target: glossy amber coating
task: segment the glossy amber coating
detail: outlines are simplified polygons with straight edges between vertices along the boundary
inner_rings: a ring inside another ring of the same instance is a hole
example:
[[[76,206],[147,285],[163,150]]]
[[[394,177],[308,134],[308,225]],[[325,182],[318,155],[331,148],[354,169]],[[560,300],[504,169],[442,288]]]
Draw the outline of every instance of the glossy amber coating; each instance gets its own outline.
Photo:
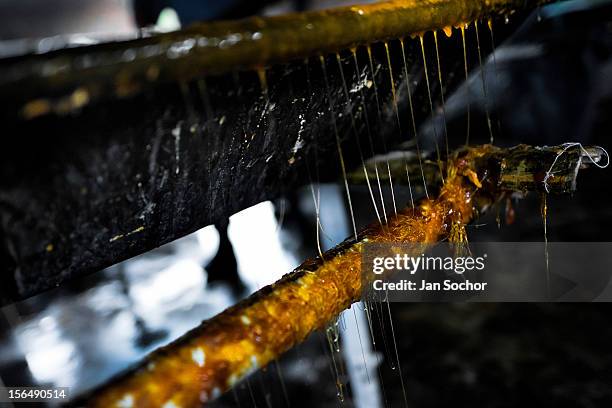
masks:
[[[40,55],[31,55],[0,64],[0,93],[15,94],[22,118],[30,119],[50,113],[65,114],[103,97],[125,97],[133,95],[158,82],[185,82],[208,75],[230,72],[237,69],[251,69],[351,48],[375,42],[401,38],[433,30],[448,30],[494,13],[505,13],[515,9],[532,7],[550,0],[390,0],[364,5],[269,17],[257,17],[235,21],[226,21],[195,24],[183,30],[138,39],[56,51]]]
[[[469,150],[450,162],[445,183],[436,199],[426,199],[413,209],[406,209],[391,219],[387,225],[373,225],[362,231],[357,240],[348,240],[319,258],[306,262],[276,283],[259,291],[251,297],[207,321],[172,344],[153,353],[140,367],[94,394],[87,405],[98,407],[196,407],[218,396],[248,374],[267,364],[303,340],[312,332],[323,327],[341,312],[360,299],[362,288],[360,265],[363,246],[365,242],[434,243],[448,236],[466,223],[470,222],[476,213],[473,202],[480,185],[478,164],[481,158],[499,150],[489,145]]]

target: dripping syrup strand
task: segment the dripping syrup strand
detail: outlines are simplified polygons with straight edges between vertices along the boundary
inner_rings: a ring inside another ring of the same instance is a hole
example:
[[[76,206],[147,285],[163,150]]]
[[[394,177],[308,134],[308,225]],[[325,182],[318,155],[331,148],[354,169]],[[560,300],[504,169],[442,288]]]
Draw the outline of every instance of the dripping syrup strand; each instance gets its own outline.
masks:
[[[352,129],[356,140],[364,173],[374,208],[380,224],[382,225],[382,221],[377,207],[365,164],[361,143],[356,128],[354,115],[352,109],[352,105],[341,59],[340,54],[336,52],[336,59],[340,73],[345,96],[348,106]],[[353,309],[354,318],[358,336],[365,370],[368,381],[369,384],[371,381],[360,331],[360,329],[355,309]]]
[[[375,156],[373,139],[371,131],[371,127],[367,108],[365,95],[363,90],[363,86],[359,86],[359,88],[361,99],[361,107],[364,114],[371,156]],[[388,222],[384,200],[378,165],[374,160],[374,165],[375,175],[380,196],[381,207],[383,213],[384,225]],[[354,47],[351,51],[352,52],[353,60],[357,77],[357,81],[360,81],[361,77],[361,73],[357,56],[357,51]],[[364,80],[367,81],[367,74]]]
[[[375,212],[380,225],[382,225],[382,221],[376,202],[365,163],[361,142],[355,124],[355,119],[352,108],[352,105],[341,59],[340,54],[336,52],[336,59],[341,77],[345,97],[349,113],[353,134],[356,140],[357,145],[363,171]]]
[[[440,89],[440,95],[442,106],[442,110],[444,126],[445,141],[446,147],[446,157],[449,158],[449,141],[448,136],[447,121],[445,104],[445,100],[443,84],[442,76],[441,61],[439,53],[439,47],[438,40],[437,31],[433,31],[435,47],[436,59],[437,64],[438,78]]]
[[[392,337],[397,364],[398,374],[400,379],[404,401],[405,406],[408,407],[407,396],[401,366],[397,344],[393,321],[391,313],[390,304],[388,298],[388,291],[386,291],[386,296],[385,301],[387,308]]]
[[[387,60],[389,71],[390,82],[391,86],[393,103],[393,107],[397,122],[400,136],[401,136],[401,124],[399,116],[398,108],[397,104],[396,91],[391,62],[389,49],[388,42],[385,42],[384,44],[386,52]],[[393,197],[394,214],[397,215],[397,209],[395,201],[395,197]]]
[[[385,388],[381,369],[382,357],[377,351],[376,341],[375,337],[372,317],[371,313],[372,303],[374,303],[367,299],[363,301],[364,305],[364,312],[365,312],[372,341],[373,352],[374,352],[376,357],[377,363],[377,369],[384,401],[384,405],[388,406]]]
[[[258,407],[250,382],[250,381],[247,377],[246,382],[246,384],[252,401],[253,405],[254,408],[257,408]]]
[[[495,77],[496,81],[499,81],[499,74],[498,70],[496,54],[495,49],[496,48],[495,44],[495,40],[493,26],[493,20],[489,17],[487,24],[489,30],[492,49],[492,55]],[[497,125],[498,137],[501,135],[502,128],[501,127],[501,121],[498,114],[496,122]]]
[[[308,160],[306,160],[306,166],[310,184],[311,191],[315,208],[316,222],[316,240],[318,253],[322,261],[325,261],[323,254],[321,240],[321,233],[322,229],[320,213],[320,180],[318,152],[318,141],[317,132],[312,132],[311,129],[310,136],[314,138],[313,142],[314,146],[313,152],[315,163],[316,183],[317,187],[315,192],[314,184],[312,180],[312,174]],[[304,61],[306,68],[306,75],[308,95],[311,98],[313,94],[311,81],[309,61],[307,57]]]
[[[353,308],[353,313],[358,337],[362,355],[365,370],[368,382],[369,383],[371,383],[371,381],[368,368],[364,349],[362,341],[360,328],[355,308]]]
[[[291,406],[284,379],[280,365],[277,359],[274,359],[274,364],[276,368],[276,370],[280,383],[284,399],[286,406],[289,407]]]
[[[492,56],[494,68],[494,71],[497,79],[498,74],[497,63],[497,59],[495,53],[495,40],[493,26],[493,21],[490,17],[487,21],[487,25],[490,35],[491,44],[492,48]]]
[[[321,228],[320,213],[320,189],[317,184],[317,191],[316,193],[312,182],[311,184],[311,191],[315,208],[316,218],[316,232],[317,250],[320,257],[322,261],[325,261],[322,249],[320,233]]]
[[[370,329],[374,352],[376,352],[376,344],[374,332],[374,321],[371,313],[373,309],[376,316],[383,340],[385,352],[384,356],[391,356],[390,350],[387,343],[384,326],[381,318],[380,307],[380,301],[377,301],[374,293],[366,294],[367,302],[364,301],[366,313],[370,315]],[[377,359],[377,368],[385,407],[389,407],[386,391],[384,385],[384,381],[381,368],[381,364],[383,360],[383,355],[376,353]],[[392,369],[395,369],[392,357],[388,360]]]
[[[232,392],[234,400],[235,403],[237,408],[241,408],[241,404],[239,399],[238,394],[236,390],[236,387],[232,387]]]
[[[371,152],[373,156],[374,154],[373,142],[370,130],[370,125],[367,113],[367,108],[365,104],[365,96],[363,92],[363,87],[359,87],[362,100],[362,108],[364,112],[367,126]],[[367,301],[364,301],[364,309],[366,316],[374,350],[376,347],[375,338],[373,333],[371,317],[368,309],[368,305]],[[360,71],[356,51],[354,48],[352,52],[354,62],[358,80],[360,79]],[[384,210],[384,204],[381,185],[377,165],[376,167],[376,175],[381,196],[381,201],[383,204],[383,212]],[[357,327],[360,342],[365,365],[365,354],[363,354],[363,347],[361,344],[361,336],[359,332],[359,326],[357,320],[357,316],[355,315],[355,320]],[[382,374],[378,366],[378,372],[382,385]],[[386,396],[383,385],[383,395],[386,402]],[[385,213],[385,223],[387,220],[385,211]],[[370,383],[369,373],[368,376],[368,380]],[[375,87],[376,96],[377,95],[377,91]],[[373,84],[375,79],[373,76]],[[366,366],[366,374],[367,372],[367,364]]]
[[[330,113],[332,124],[334,130],[337,148],[346,192],[352,224],[355,241],[358,236],[356,226],[353,208],[349,187],[343,153],[335,116],[334,104],[331,95],[325,60],[324,55],[320,55],[320,62],[323,73],[327,96],[329,103]]]
[[[333,375],[336,381],[337,393],[338,398],[342,401],[344,401],[344,395],[343,384],[340,379],[340,376],[337,364],[335,358],[335,352],[334,341],[331,336],[333,335],[332,329],[330,325],[330,327],[326,328],[326,336],[329,347],[329,350],[331,358],[333,370]]]
[[[402,131],[397,102],[395,82],[394,80],[390,54],[388,43],[389,42],[385,42],[385,47],[390,78],[393,102],[394,111],[396,116],[400,137],[401,138]],[[420,150],[418,146],[418,141],[416,138],[416,129],[415,131],[415,139],[417,142],[417,154],[419,161],[419,163],[423,177],[423,182],[425,193],[428,198],[428,194],[425,179],[423,173]],[[404,163],[409,185],[410,194],[413,207],[414,209],[414,202],[408,168],[408,164],[406,160],[404,160]],[[403,42],[401,42],[402,53],[404,51]],[[409,93],[409,99],[411,99],[410,92]]]
[[[375,308],[375,312],[378,322],[379,326],[381,329],[381,333],[385,350],[385,356],[391,356],[391,350],[387,338],[384,323],[384,319],[382,309],[382,299],[375,299],[374,303],[376,307]],[[395,364],[393,358],[389,358],[389,364],[391,369],[395,371]]]
[[[379,123],[382,123],[382,115],[380,106],[380,102],[377,83],[376,82],[376,72],[374,68],[371,47],[369,44],[367,48],[368,57],[370,70],[371,72],[374,91],[377,108],[378,120]],[[390,163],[388,158],[386,158],[386,164],[389,181],[390,190],[392,198],[393,205],[396,210],[395,194],[394,193],[393,181],[390,168]],[[384,138],[385,137],[381,137],[383,152],[386,155],[388,152],[386,142]],[[385,212],[385,218],[386,216],[386,210]]]
[[[465,145],[469,147],[470,131],[470,125],[471,113],[469,84],[468,80],[469,78],[469,74],[467,58],[466,37],[465,32],[466,26],[462,25],[460,28],[462,37],[462,41],[464,64],[465,78],[467,89],[466,95],[467,111],[467,123],[466,138]]]
[[[405,50],[404,40],[400,39],[405,78],[407,90],[411,120],[415,141],[418,160],[422,178],[425,195],[429,199],[426,180],[424,174],[422,161],[422,157],[414,112],[412,97],[412,93],[410,85],[410,78],[407,67],[407,60]],[[412,189],[410,188],[410,195],[412,208],[415,208],[414,200],[413,198]],[[410,180],[408,167],[406,164],[406,171],[410,187]]]
[[[257,376],[259,380],[260,388],[264,398],[267,408],[272,408],[270,399],[270,395],[266,386],[265,383],[266,378],[265,377],[265,372],[266,368],[264,367],[262,370],[258,371]]]
[[[336,381],[337,391],[337,395],[340,401],[345,402],[344,385],[340,379],[345,377],[343,366],[342,357],[337,364],[334,356],[336,353],[340,354],[339,336],[338,325],[338,321],[332,323],[327,327],[326,332],[328,343],[330,350]]]
[[[351,197],[346,173],[346,169],[338,130],[335,116],[335,112],[333,100],[331,94],[325,59],[323,55],[319,55],[319,59],[323,75],[329,105],[331,121],[334,131],[341,168],[343,174],[344,184],[350,211],[353,230],[355,239],[357,239],[357,233]],[[335,377],[337,391],[337,395],[340,401],[344,403],[344,386],[340,378],[344,376],[344,371],[342,367],[342,362],[340,362],[341,370],[339,370],[334,355],[334,350],[332,339],[330,336],[330,326],[325,331],[330,350],[333,370],[331,375]],[[317,212],[319,212],[320,206],[320,195],[318,200],[314,199]],[[334,333],[336,334],[334,341],[338,341],[337,328],[337,322],[332,325],[335,329]],[[320,258],[324,261],[322,253]],[[321,251],[320,246],[319,242],[319,251]],[[318,234],[319,228],[316,229]],[[320,227],[320,219],[318,222]]]
[[[333,355],[330,356],[329,353],[332,348],[327,346],[331,344],[327,336],[327,328],[325,328],[324,333],[318,332],[319,334],[318,336],[319,342],[326,357],[327,365],[329,369],[331,378],[336,380],[335,381],[336,386],[338,383],[337,375],[334,369],[334,365],[332,363],[333,359]],[[322,337],[325,336],[325,339]],[[325,344],[327,341],[327,345]]]
[[[482,60],[481,47],[479,37],[478,19],[474,23],[477,45],[477,51],[481,76],[483,90],[485,111],[487,123],[488,128],[490,136],[490,143],[493,144],[494,140],[489,109],[488,95],[486,83],[486,76],[485,71],[483,68]]]
[[[424,39],[424,35],[419,35],[421,50],[422,57],[428,97],[432,121],[432,127],[433,129],[436,148],[437,158],[438,165],[442,182],[444,184],[444,178],[442,161],[438,142],[438,138],[436,126],[434,122],[435,115],[431,93],[430,86],[426,55],[425,54]]]

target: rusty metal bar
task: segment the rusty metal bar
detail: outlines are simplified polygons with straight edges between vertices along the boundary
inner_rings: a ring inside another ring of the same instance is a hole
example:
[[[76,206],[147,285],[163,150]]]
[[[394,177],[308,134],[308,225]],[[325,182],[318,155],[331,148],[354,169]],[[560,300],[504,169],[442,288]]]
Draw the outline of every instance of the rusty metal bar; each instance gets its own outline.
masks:
[[[520,145],[513,148],[510,154],[505,154],[500,164],[499,187],[502,190],[521,192],[533,191],[560,194],[571,192],[576,190],[577,176],[581,166],[591,164],[596,160],[595,164],[608,159],[605,153],[600,147],[584,147],[576,143],[568,143],[561,146],[547,146],[535,148],[527,145]],[[405,173],[407,165],[410,174],[419,174],[423,165],[423,173],[428,185],[435,185],[441,183],[440,174],[438,163],[429,159],[420,160],[414,152],[394,152],[386,156],[376,156],[366,162],[366,168],[369,179],[376,178],[375,167],[389,163],[391,176],[399,183],[406,183]],[[349,173],[349,181],[353,184],[365,185],[367,181],[362,168]],[[388,175],[383,172],[378,177],[382,180],[388,180]],[[412,188],[420,188],[420,185]]]
[[[87,402],[87,406],[100,407],[122,406],[121,401],[136,407],[154,407],[170,404],[179,407],[198,406],[218,396],[249,374],[268,363],[303,340],[312,332],[322,327],[363,295],[360,263],[362,250],[365,242],[434,243],[445,237],[455,241],[465,239],[464,226],[475,218],[479,213],[507,195],[509,191],[500,187],[502,164],[515,162],[515,155],[524,163],[525,154],[531,152],[546,159],[538,170],[545,173],[550,171],[549,164],[569,151],[562,146],[540,150],[524,146],[507,150],[487,145],[468,149],[456,154],[447,167],[447,178],[436,199],[421,201],[416,208],[404,210],[383,226],[376,224],[362,231],[357,240],[348,240],[314,260],[307,261],[276,283],[257,292],[249,298],[211,319],[173,343],[151,354],[139,367],[92,394]],[[601,161],[604,150],[590,149],[589,159],[579,159],[582,166]],[[567,157],[581,157],[581,146],[575,146]],[[536,189],[543,181],[530,185]],[[576,185],[570,181],[567,186]]]
[[[77,110],[100,98],[133,96],[156,82],[187,81],[206,75],[223,73],[240,68],[254,68],[318,54],[332,52],[378,41],[401,38],[406,36],[465,24],[487,15],[536,6],[548,0],[389,0],[366,5],[264,18],[258,17],[237,21],[217,22],[196,24],[178,32],[154,35],[148,38],[69,49],[5,60],[0,66],[0,95],[10,97],[21,116],[28,119],[51,113],[64,114]]]

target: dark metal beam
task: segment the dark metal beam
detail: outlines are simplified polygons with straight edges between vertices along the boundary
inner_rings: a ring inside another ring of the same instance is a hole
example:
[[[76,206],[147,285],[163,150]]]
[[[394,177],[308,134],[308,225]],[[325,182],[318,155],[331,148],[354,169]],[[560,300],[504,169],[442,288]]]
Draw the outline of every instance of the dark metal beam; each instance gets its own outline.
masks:
[[[22,299],[162,245],[262,201],[272,199],[313,179],[336,180],[341,176],[328,94],[330,95],[347,165],[355,166],[359,161],[358,139],[366,157],[371,155],[368,133],[374,134],[374,151],[381,152],[384,139],[389,147],[413,139],[400,42],[389,42],[402,132],[397,131],[385,46],[380,43],[372,44],[375,87],[365,46],[357,49],[359,76],[350,50],[341,51],[342,66],[351,100],[348,104],[335,54],[326,58],[327,83],[318,57],[273,66],[264,71],[231,71],[226,74],[157,83],[132,95],[83,103],[84,94],[70,94],[79,108],[63,115],[51,114],[25,119],[10,105],[2,111],[5,140],[0,155],[0,300],[4,303]],[[405,40],[417,125],[430,115],[419,39]],[[455,87],[463,77],[463,54],[460,35],[456,29],[453,38],[439,35],[446,90]],[[433,37],[430,32],[425,37],[432,96],[439,101]],[[521,19],[517,18],[495,32],[500,42]],[[379,117],[374,89],[379,93],[381,113]],[[486,35],[481,35],[483,53],[487,51]],[[82,51],[65,50],[59,54],[69,56]],[[475,44],[472,25],[468,40]],[[350,112],[356,119],[353,129]],[[0,100],[6,102],[7,94],[2,94]]]

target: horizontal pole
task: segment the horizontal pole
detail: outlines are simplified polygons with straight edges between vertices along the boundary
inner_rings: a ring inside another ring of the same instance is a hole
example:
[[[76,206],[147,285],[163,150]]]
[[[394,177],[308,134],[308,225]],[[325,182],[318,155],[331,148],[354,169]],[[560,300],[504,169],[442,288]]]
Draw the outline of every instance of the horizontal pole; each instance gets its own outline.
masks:
[[[547,0],[391,0],[365,5],[269,17],[255,17],[243,20],[202,23],[195,24],[181,31],[154,35],[140,39],[67,49],[41,54],[8,59],[0,63],[0,94],[10,99],[22,118],[30,119],[51,113],[67,114],[101,98],[133,96],[156,82],[188,81],[206,75],[220,74],[243,68],[250,69],[341,50],[375,42],[401,38],[429,31],[464,25],[484,16],[537,6]]]
[[[508,194],[499,184],[502,165],[520,153],[523,163],[529,151],[542,160],[542,151],[547,152],[546,162],[534,162],[532,168],[538,165],[545,166],[565,151],[563,146],[543,150],[523,145],[513,149],[503,149],[489,145],[461,150],[447,165],[447,177],[436,199],[423,199],[415,208],[405,209],[384,225],[375,224],[363,230],[356,239],[349,239],[316,259],[307,261],[273,285],[263,288],[250,297],[204,323],[173,343],[153,353],[142,362],[139,367],[91,394],[87,402],[87,406],[100,407],[119,406],[119,401],[129,401],[136,407],[153,407],[171,403],[180,407],[193,407],[211,400],[230,388],[245,376],[266,365],[303,340],[312,332],[324,326],[362,296],[361,256],[365,243],[422,243],[426,246],[447,238],[455,242],[465,240],[465,225]],[[604,150],[590,149],[595,164],[602,158]],[[549,167],[541,167],[540,171],[546,172]],[[580,162],[587,166],[589,161]]]

